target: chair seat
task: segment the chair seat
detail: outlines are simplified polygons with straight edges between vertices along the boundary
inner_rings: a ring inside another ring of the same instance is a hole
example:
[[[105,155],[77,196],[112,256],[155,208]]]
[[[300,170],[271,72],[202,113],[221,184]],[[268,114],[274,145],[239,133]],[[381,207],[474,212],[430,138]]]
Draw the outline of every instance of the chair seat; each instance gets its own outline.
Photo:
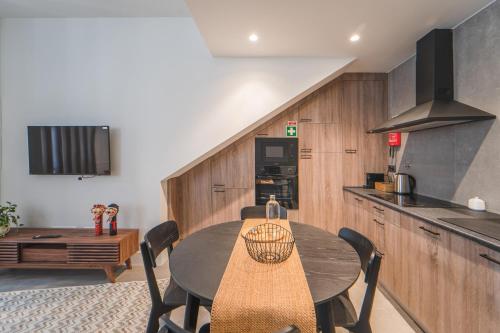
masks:
[[[167,306],[171,307],[172,306],[182,306],[186,304],[187,292],[183,289],[171,278],[170,279],[169,284],[165,291],[163,299],[163,303]],[[210,309],[212,303],[201,298],[200,305]]]
[[[355,309],[352,303],[347,294],[343,294],[336,297],[332,302],[332,309],[334,317],[335,322],[335,326],[347,327],[351,327],[355,325],[358,320],[357,314]]]

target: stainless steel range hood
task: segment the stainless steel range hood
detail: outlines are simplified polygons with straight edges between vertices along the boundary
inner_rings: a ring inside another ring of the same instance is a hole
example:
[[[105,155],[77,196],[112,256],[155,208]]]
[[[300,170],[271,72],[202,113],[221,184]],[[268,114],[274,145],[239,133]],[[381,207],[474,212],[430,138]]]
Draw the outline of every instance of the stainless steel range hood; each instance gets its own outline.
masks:
[[[467,122],[484,120],[497,118],[494,115],[454,100],[453,73],[453,38],[451,29],[435,29],[429,33],[417,42],[416,75],[416,102],[417,106],[391,119],[368,131],[368,133],[383,133],[396,131],[401,132],[409,132],[458,124]]]

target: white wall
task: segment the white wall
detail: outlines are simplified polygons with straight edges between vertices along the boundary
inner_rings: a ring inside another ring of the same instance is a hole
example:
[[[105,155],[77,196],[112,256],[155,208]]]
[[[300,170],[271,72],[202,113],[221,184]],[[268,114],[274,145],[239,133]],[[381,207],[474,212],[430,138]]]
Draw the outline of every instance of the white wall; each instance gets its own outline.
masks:
[[[279,58],[244,59],[211,57],[191,18],[108,19],[9,19],[0,21],[0,55],[2,127],[1,199],[19,203],[22,220],[26,225],[47,226],[92,226],[89,209],[93,203],[116,203],[120,204],[119,227],[139,227],[144,230],[160,221],[160,180],[346,64],[348,60],[327,59]],[[29,176],[26,125],[94,125],[109,124],[112,130],[112,176],[79,181],[73,176]]]

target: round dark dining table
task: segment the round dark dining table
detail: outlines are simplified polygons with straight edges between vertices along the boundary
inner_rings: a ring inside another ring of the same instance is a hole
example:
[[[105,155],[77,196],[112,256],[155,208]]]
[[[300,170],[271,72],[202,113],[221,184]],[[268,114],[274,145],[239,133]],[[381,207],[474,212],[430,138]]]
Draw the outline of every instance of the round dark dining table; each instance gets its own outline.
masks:
[[[171,275],[175,282],[188,293],[184,325],[187,330],[194,331],[200,298],[210,302],[214,299],[237,238],[240,234],[243,221],[234,221],[211,226],[193,233],[177,245],[170,255],[169,264]],[[316,309],[317,318],[323,332],[335,332],[334,321],[331,309],[331,300],[336,296],[348,290],[357,279],[361,269],[359,256],[352,246],[336,235],[315,227],[301,223],[290,222],[296,245]]]

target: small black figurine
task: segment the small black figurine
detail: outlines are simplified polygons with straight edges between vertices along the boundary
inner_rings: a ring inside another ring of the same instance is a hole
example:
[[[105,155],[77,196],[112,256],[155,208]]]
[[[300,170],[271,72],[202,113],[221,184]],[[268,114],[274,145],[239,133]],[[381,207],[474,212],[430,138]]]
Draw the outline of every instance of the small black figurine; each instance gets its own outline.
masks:
[[[108,215],[109,231],[109,235],[114,236],[112,235],[117,235],[117,217],[116,217],[119,211],[119,207],[117,204],[113,203],[111,205],[110,203],[106,209],[106,214]]]

